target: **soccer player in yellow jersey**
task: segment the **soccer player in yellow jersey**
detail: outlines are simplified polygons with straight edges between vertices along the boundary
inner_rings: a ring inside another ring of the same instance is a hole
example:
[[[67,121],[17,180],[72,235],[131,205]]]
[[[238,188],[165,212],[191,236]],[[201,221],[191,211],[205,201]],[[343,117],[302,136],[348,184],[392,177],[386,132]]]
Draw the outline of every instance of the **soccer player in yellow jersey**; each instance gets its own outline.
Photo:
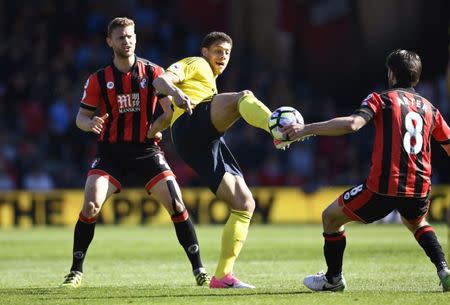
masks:
[[[161,75],[153,81],[153,85],[160,93],[172,96],[175,105],[171,125],[172,138],[176,149],[181,158],[195,170],[218,198],[225,201],[232,210],[223,231],[220,257],[216,271],[210,283],[210,288],[254,288],[254,286],[245,283],[236,278],[232,273],[234,264],[246,239],[250,222],[255,206],[255,201],[244,179],[240,168],[233,155],[227,146],[223,137],[224,133],[241,117],[251,125],[265,130],[270,134],[268,127],[268,120],[272,112],[249,91],[217,94],[216,79],[225,69],[229,61],[232,47],[232,40],[227,34],[220,32],[211,32],[204,37],[201,47],[201,57],[188,57],[173,64]]]

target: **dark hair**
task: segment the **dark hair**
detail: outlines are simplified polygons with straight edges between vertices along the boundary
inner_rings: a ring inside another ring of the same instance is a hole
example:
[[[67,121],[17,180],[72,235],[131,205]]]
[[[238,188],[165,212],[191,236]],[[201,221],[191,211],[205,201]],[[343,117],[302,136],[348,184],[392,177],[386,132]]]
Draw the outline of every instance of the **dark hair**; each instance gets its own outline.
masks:
[[[202,42],[201,45],[202,49],[203,47],[208,48],[217,41],[221,41],[230,43],[232,47],[232,40],[230,36],[225,33],[221,32],[211,32],[204,37]]]
[[[110,37],[113,30],[119,27],[134,26],[135,26],[135,24],[133,20],[126,17],[115,17],[108,25],[107,32],[107,36]]]
[[[422,65],[420,57],[415,52],[406,50],[401,50],[399,49],[392,52],[387,56],[386,60],[386,64],[387,68],[391,70],[396,78],[397,84],[402,85],[400,86],[414,87],[419,81],[422,69]]]

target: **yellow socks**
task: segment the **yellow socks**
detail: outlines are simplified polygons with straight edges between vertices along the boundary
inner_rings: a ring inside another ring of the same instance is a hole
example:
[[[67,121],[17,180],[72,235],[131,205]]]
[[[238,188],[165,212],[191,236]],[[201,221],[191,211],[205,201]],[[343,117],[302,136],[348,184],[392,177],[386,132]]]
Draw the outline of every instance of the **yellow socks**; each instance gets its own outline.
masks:
[[[242,248],[247,236],[250,222],[252,215],[250,212],[244,211],[231,210],[230,217],[225,225],[222,237],[222,244],[220,257],[217,268],[214,276],[219,279],[223,278],[227,274],[233,271],[234,264]]]
[[[247,94],[239,99],[238,104],[238,110],[242,117],[247,123],[251,125],[262,129],[270,133],[268,126],[268,121],[270,117],[271,112],[267,106],[266,106],[252,94]]]

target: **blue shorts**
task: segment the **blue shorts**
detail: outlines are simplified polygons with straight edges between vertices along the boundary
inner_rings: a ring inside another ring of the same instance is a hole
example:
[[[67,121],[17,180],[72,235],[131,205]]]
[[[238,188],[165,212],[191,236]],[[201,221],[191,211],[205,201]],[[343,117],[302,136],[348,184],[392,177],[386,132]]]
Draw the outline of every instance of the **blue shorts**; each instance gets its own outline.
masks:
[[[211,102],[205,102],[197,105],[193,111],[192,115],[185,113],[178,118],[171,127],[172,140],[179,155],[200,177],[203,182],[210,188],[213,193],[216,193],[224,175],[226,172],[243,177],[241,169],[227,145],[223,137],[223,134],[218,132],[212,123],[210,114]]]

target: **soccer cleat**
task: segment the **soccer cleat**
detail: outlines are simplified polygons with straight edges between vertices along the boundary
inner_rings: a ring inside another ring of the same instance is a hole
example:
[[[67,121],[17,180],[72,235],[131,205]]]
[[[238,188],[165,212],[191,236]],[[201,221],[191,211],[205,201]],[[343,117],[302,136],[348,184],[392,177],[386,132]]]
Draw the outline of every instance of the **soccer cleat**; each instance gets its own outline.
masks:
[[[283,141],[284,140],[273,139],[274,146],[278,149],[283,150],[285,150],[290,147],[290,144],[296,142],[302,142],[309,139],[311,137],[316,136],[314,135],[309,135],[299,139],[291,141],[287,140]]]
[[[286,150],[290,145],[292,143],[296,141],[284,141],[276,139],[273,139],[274,146],[278,149],[282,150]]]
[[[79,288],[81,285],[83,273],[78,271],[70,271],[70,273],[66,275],[64,280],[62,284],[61,283],[61,287],[74,288]]]
[[[242,282],[231,273],[229,273],[220,279],[218,279],[214,276],[213,276],[209,285],[209,288],[238,288],[251,289],[255,288],[255,286]]]
[[[211,277],[205,272],[207,271],[201,271],[194,275],[196,282],[198,286],[209,286],[209,285],[211,281]]]
[[[440,284],[442,284],[443,290],[443,292],[450,292],[450,271],[449,269],[445,269],[438,272],[438,275],[440,279]]]
[[[314,291],[331,291],[335,292],[342,291],[344,290],[346,286],[346,282],[342,274],[340,277],[335,278],[335,279],[334,283],[330,283],[326,277],[324,272],[319,272],[318,274],[305,277],[304,281],[303,282],[306,287]]]

